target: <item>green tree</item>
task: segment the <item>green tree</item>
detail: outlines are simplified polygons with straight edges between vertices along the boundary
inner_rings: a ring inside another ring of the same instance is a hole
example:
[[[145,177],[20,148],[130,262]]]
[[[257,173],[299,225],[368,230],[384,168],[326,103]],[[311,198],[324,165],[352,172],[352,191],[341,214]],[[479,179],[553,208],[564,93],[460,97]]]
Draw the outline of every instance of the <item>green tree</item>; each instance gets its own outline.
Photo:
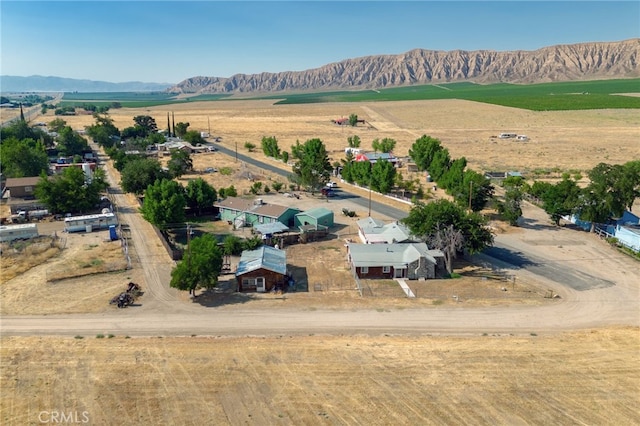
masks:
[[[159,180],[168,178],[168,173],[163,171],[160,164],[156,159],[146,158],[136,158],[127,162],[123,168],[121,174],[121,186],[124,191],[140,195],[146,190],[148,186]]]
[[[289,153],[287,151],[283,151],[282,154],[282,161],[286,164],[288,163],[289,159]]]
[[[145,137],[152,133],[156,133],[158,129],[154,118],[150,116],[146,115],[138,115],[133,118],[135,125],[134,127],[137,127],[139,132],[138,134],[142,137]]]
[[[31,139],[25,139],[21,141],[14,137],[10,137],[3,140],[0,146],[0,167],[4,176],[9,178],[28,177],[38,176],[44,173],[46,174],[49,169],[49,161],[43,145],[39,142],[35,142]]]
[[[223,241],[223,251],[225,255],[232,255],[236,256],[240,255],[243,249],[242,243],[242,239],[240,237],[230,234],[225,237]]]
[[[79,167],[69,167],[64,169],[62,173],[51,178],[43,174],[35,189],[35,196],[53,213],[74,213],[78,212],[82,213],[90,211],[95,205],[99,203],[100,195],[107,187],[103,171],[99,169],[95,172],[91,182],[87,182],[84,172]]]
[[[497,210],[508,223],[512,226],[517,226],[518,220],[522,215],[521,203],[523,196],[521,189],[516,186],[507,188],[504,197],[504,201],[497,201]]]
[[[457,188],[454,197],[458,204],[466,208],[470,207],[472,211],[477,212],[482,211],[493,197],[495,189],[490,180],[485,176],[473,170],[464,170],[461,184]]]
[[[617,182],[622,179],[623,171],[623,167],[619,165],[611,165],[604,163],[600,163],[588,172],[590,183],[583,191],[579,211],[581,220],[592,222],[591,233],[595,228],[595,224],[607,222],[611,217],[620,217],[624,212],[626,205],[627,199],[620,190],[620,184]]]
[[[189,181],[185,189],[185,195],[187,206],[193,209],[197,209],[199,215],[202,215],[202,209],[212,207],[217,198],[217,194],[214,188],[201,178],[197,178],[197,179]]]
[[[348,120],[350,125],[354,127],[357,126],[358,120],[358,116],[355,114],[350,114],[349,118]]]
[[[359,136],[358,135],[355,135],[347,137],[348,147],[353,148],[359,148],[361,143],[361,140]]]
[[[391,162],[384,160],[379,160],[371,168],[371,189],[386,195],[393,187],[395,180],[396,170],[394,166]]]
[[[559,225],[560,219],[564,216],[570,215],[574,213],[578,205],[581,191],[576,182],[567,176],[555,185],[547,183],[534,183],[532,189],[543,202],[542,207],[556,225]]]
[[[439,182],[448,170],[451,164],[451,160],[447,149],[443,147],[443,149],[436,151],[432,160],[429,166],[429,172],[432,177],[434,181]]]
[[[60,133],[67,125],[66,121],[60,118],[55,118],[55,119],[49,122],[48,125],[49,130],[54,131],[52,132]]]
[[[428,170],[437,152],[443,149],[439,140],[426,135],[423,135],[422,137],[416,140],[409,151],[409,155],[419,169],[423,171]]]
[[[319,138],[307,140],[301,147],[301,151],[298,154],[297,160],[292,168],[294,177],[300,185],[310,188],[313,192],[325,184],[330,178],[332,169],[324,143]],[[292,152],[296,150],[292,147]]]
[[[276,181],[272,183],[272,187],[276,192],[280,192],[284,185],[282,182]]]
[[[175,130],[176,136],[182,138],[187,132],[188,126],[189,128],[190,123],[179,122],[175,124]]]
[[[381,140],[375,138],[372,143],[372,147],[375,152],[389,153],[392,152],[396,145],[396,140],[389,138],[384,138]]]
[[[182,139],[194,145],[201,144],[205,142],[206,142],[202,137],[200,132],[199,132],[195,130],[190,130],[192,131],[188,131],[183,135]]]
[[[278,159],[281,156],[280,149],[278,146],[278,142],[275,136],[268,137],[264,136],[261,141],[261,145],[263,152],[266,156],[271,157]]]
[[[96,122],[93,125],[86,127],[87,135],[91,137],[96,143],[103,147],[108,147],[113,146],[120,136],[120,132],[114,124],[112,119],[106,114],[101,114],[97,113],[93,115]]]
[[[194,238],[189,243],[188,248],[182,259],[171,273],[171,277],[170,286],[194,294],[197,288],[212,288],[216,286],[222,269],[222,252],[218,246],[216,239],[210,234],[203,234],[202,236]]]
[[[171,157],[167,164],[168,169],[170,174],[174,177],[179,177],[193,169],[193,161],[191,158],[190,153],[185,150],[175,149],[171,151]]]
[[[184,193],[184,188],[176,181],[165,179],[160,180],[156,180],[153,184],[148,186],[146,190],[143,204],[141,210],[143,217],[149,222],[160,228],[164,228],[170,224],[184,223],[185,219],[185,211],[186,203]]]
[[[620,194],[622,202],[627,209],[631,210],[636,199],[640,197],[640,160],[634,160],[636,161],[631,161],[624,164],[619,172],[620,175],[614,183],[614,191]]]
[[[247,141],[248,142],[245,142],[244,146],[249,152],[253,152],[253,151],[256,147],[256,145],[252,143]]]
[[[61,129],[57,138],[57,146],[60,152],[61,152],[65,155],[70,156],[84,153],[82,152],[89,149],[87,140],[77,133],[70,126],[66,126]]]
[[[466,213],[463,208],[447,200],[442,199],[426,204],[418,201],[411,209],[407,218],[401,221],[406,224],[414,235],[420,236],[426,241],[437,231],[438,227],[445,227],[453,225],[454,229],[461,231],[464,241],[464,248],[470,253],[476,253],[493,244],[493,236],[490,230],[486,225],[486,219],[477,213]]]

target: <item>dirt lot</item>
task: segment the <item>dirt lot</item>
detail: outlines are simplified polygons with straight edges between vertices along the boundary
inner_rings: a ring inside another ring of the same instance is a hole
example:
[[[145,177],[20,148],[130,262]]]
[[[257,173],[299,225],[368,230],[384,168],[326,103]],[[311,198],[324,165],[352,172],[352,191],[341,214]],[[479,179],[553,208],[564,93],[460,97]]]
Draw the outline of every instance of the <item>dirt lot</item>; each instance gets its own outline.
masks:
[[[2,396],[0,404],[3,425],[38,425],[56,412],[88,419],[90,424],[202,424],[202,419],[211,424],[286,425],[314,424],[367,425],[407,424],[465,424],[492,425],[557,424],[634,425],[638,417],[637,397],[640,392],[638,328],[619,328],[568,333],[551,336],[528,336],[520,337],[491,335],[459,338],[432,336],[314,336],[259,338],[136,338],[87,336],[83,339],[63,338],[5,338],[1,340]]]

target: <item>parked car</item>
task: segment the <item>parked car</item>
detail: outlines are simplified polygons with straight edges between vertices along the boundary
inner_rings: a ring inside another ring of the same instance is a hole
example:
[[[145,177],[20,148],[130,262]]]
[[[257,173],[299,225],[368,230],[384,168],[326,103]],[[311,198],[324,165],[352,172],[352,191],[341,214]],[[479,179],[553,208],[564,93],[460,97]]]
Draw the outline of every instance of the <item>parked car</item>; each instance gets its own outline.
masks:
[[[331,181],[326,184],[326,187],[331,188],[337,188],[338,186],[339,185],[335,182]]]

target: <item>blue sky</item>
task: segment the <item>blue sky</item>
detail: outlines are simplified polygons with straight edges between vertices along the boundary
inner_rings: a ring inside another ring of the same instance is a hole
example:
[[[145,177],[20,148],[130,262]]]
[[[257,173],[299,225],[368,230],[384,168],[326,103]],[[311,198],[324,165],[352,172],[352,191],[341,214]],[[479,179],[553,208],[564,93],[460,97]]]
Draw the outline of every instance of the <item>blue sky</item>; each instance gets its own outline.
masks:
[[[600,41],[617,41],[640,37],[640,2],[578,1],[558,2],[496,1],[454,1],[442,2],[420,1],[331,2],[325,1],[233,1],[202,1],[186,2],[158,1],[2,1],[0,5],[0,75],[42,75],[116,82],[133,81],[177,83],[192,76],[228,77],[237,73],[300,71],[351,58],[381,54],[399,54],[415,48],[434,50],[533,50],[550,45]]]

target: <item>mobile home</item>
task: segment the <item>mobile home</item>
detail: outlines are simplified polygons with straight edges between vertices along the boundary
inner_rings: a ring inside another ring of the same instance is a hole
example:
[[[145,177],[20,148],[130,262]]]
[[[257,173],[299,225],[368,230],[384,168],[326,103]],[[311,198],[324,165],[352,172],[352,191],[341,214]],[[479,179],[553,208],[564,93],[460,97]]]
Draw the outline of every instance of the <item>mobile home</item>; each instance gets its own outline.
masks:
[[[118,225],[117,218],[114,213],[103,213],[101,214],[90,215],[71,217],[65,218],[64,230],[67,232],[91,232],[95,230],[109,229],[110,225]]]
[[[0,242],[10,242],[16,240],[21,240],[33,238],[38,236],[37,224],[18,224],[16,225],[0,226]]]

